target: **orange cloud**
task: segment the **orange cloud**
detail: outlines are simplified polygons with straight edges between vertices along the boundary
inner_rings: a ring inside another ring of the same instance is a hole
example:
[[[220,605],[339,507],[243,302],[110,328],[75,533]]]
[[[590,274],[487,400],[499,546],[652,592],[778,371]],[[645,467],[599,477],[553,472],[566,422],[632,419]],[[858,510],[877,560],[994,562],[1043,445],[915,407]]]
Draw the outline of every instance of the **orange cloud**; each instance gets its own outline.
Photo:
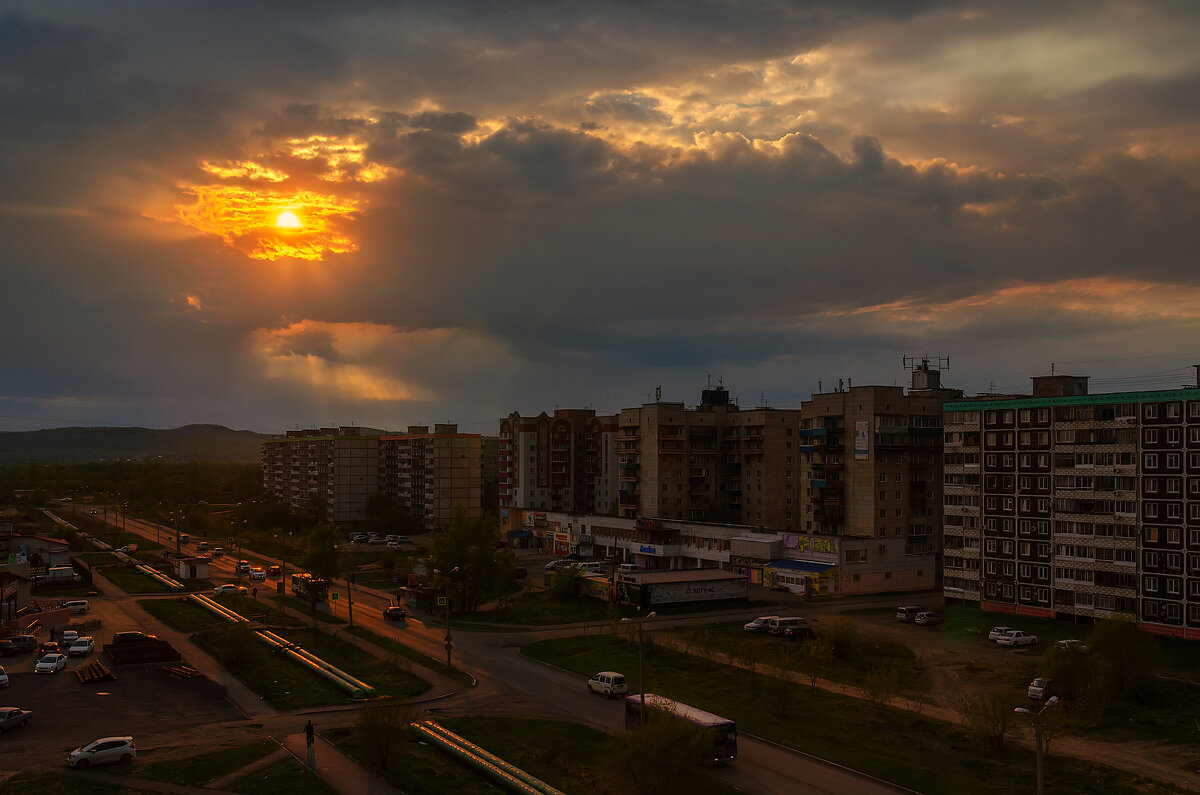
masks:
[[[926,299],[914,297],[877,305],[823,313],[828,317],[876,317],[883,321],[900,325],[947,329],[964,327],[987,314],[1045,316],[1071,314],[1105,317],[1115,321],[1135,322],[1146,320],[1191,320],[1200,316],[1200,287],[1102,276],[1067,280],[1051,283],[1019,283],[943,303],[931,303]]]
[[[330,253],[342,254],[355,251],[358,245],[341,229],[341,225],[359,211],[355,200],[303,190],[287,193],[228,185],[209,185],[184,188],[184,192],[194,197],[194,204],[177,207],[178,219],[183,223],[204,233],[218,236],[228,244],[253,258],[273,261],[285,257],[307,260],[320,260]],[[301,224],[299,228],[285,228],[276,223],[283,212],[293,212]]]
[[[352,138],[341,138],[333,136],[313,135],[303,139],[292,139],[288,141],[291,157],[307,160],[323,160],[328,168],[319,178],[328,181],[352,180],[362,182],[375,182],[396,174],[394,169],[366,160],[365,155],[367,144],[359,142]]]

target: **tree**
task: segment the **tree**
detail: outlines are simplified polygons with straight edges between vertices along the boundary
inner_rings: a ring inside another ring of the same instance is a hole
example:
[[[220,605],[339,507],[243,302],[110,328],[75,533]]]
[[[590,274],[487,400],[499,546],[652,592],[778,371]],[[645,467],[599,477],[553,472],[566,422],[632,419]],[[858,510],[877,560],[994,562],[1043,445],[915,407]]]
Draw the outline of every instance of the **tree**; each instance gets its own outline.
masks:
[[[818,681],[824,674],[833,659],[833,651],[828,641],[820,637],[802,644],[797,657],[797,669],[808,678],[811,687],[815,689]]]
[[[403,703],[390,698],[370,703],[360,711],[356,723],[366,741],[366,752],[382,771],[389,771],[389,763],[394,756],[410,725],[420,720],[420,709],[412,705]]]
[[[338,548],[340,536],[333,524],[323,523],[316,526],[308,535],[307,544],[300,563],[301,567],[315,578],[331,581],[337,578],[341,572],[341,561]],[[314,591],[310,596],[310,612],[315,613],[316,609],[317,595]]]
[[[630,791],[643,795],[656,795],[679,792],[702,791],[704,783],[700,763],[705,753],[711,749],[711,738],[700,728],[686,721],[674,719],[656,711],[648,711],[646,725],[626,731],[619,739],[619,747],[614,759],[615,772],[628,783]]]
[[[966,694],[960,704],[959,711],[967,725],[991,742],[997,750],[1004,750],[1014,714],[1011,693],[1008,689],[993,689]]]
[[[844,659],[850,656],[858,641],[858,630],[852,621],[844,617],[836,617],[822,625],[818,631],[822,639],[828,644],[833,656],[838,659]]]
[[[454,601],[461,610],[472,611],[485,599],[501,591],[512,581],[515,568],[513,557],[502,543],[501,533],[494,515],[486,514],[472,519],[463,506],[459,504],[454,507],[451,520],[442,531],[434,535],[431,542],[430,557],[432,567],[444,572],[459,571],[448,581],[448,590],[454,594]]]
[[[1102,675],[1108,678],[1116,692],[1128,696],[1141,689],[1146,682],[1151,681],[1158,651],[1155,638],[1139,630],[1133,622],[1109,618],[1097,624],[1090,638],[1091,648],[1090,654],[1094,655],[1102,669]]]

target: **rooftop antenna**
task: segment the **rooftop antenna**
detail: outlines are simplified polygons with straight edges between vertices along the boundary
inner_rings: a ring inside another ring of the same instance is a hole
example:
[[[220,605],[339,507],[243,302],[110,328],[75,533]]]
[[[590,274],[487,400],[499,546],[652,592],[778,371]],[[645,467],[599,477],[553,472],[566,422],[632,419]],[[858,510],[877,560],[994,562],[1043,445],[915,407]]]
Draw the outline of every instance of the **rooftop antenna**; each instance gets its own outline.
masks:
[[[1055,363],[1052,362],[1051,365],[1050,372],[1051,376],[1055,375]]]
[[[662,390],[661,386],[657,386],[655,393],[655,402],[657,403],[661,402],[661,398]]]

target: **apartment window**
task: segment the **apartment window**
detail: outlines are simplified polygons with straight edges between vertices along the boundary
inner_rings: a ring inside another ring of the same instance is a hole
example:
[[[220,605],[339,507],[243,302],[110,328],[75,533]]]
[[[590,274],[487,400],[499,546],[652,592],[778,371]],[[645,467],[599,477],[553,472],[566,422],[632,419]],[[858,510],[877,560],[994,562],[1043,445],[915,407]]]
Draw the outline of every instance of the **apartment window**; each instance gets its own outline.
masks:
[[[887,481],[887,474],[881,472],[879,477],[879,481],[882,483],[886,483]]]
[[[887,513],[886,509],[880,509],[879,512],[879,518],[884,519],[887,517]]]
[[[1168,469],[1177,470],[1181,467],[1181,454],[1177,453],[1168,453],[1166,456],[1166,465]]]
[[[1145,492],[1148,494],[1156,494],[1159,490],[1159,478],[1151,478],[1149,477],[1144,479],[1145,487]]]
[[[902,483],[903,481],[903,473],[899,472],[898,471],[895,475],[895,482],[898,483]]]
[[[1145,576],[1143,583],[1144,583],[1143,590],[1148,593],[1157,593],[1159,589],[1159,578],[1156,576]]]
[[[1169,428],[1166,432],[1167,443],[1178,444],[1180,441],[1181,433],[1179,428]]]
[[[897,518],[901,518],[903,517],[903,513],[902,509],[898,508],[896,509],[895,510],[895,517]]]
[[[895,493],[895,499],[897,500],[901,500],[902,498],[902,491],[898,490]]]
[[[1143,551],[1143,566],[1150,568],[1158,568],[1159,557],[1157,552],[1146,550],[1148,551]]]
[[[1168,503],[1166,507],[1167,509],[1166,513],[1168,519],[1173,519],[1177,520],[1181,518],[1181,506],[1177,503]]]
[[[1148,469],[1158,469],[1158,454],[1149,453],[1145,455],[1145,467]]]
[[[1177,403],[1171,403],[1167,405],[1166,417],[1176,419],[1180,417],[1180,405]]]
[[[1158,442],[1158,433],[1157,429],[1147,429],[1145,432],[1145,442],[1151,444]]]
[[[1158,415],[1158,409],[1157,405],[1151,404],[1144,405],[1144,417],[1147,419],[1157,419]]]
[[[1166,481],[1166,491],[1170,494],[1181,494],[1181,478],[1168,478]]]

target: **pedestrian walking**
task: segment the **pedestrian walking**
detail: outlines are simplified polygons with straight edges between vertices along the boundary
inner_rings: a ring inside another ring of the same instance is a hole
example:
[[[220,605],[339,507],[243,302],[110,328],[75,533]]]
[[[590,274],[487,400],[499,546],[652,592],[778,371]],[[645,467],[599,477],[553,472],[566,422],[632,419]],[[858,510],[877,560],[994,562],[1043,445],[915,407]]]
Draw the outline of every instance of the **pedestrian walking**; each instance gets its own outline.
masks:
[[[255,586],[256,587],[252,587],[252,597],[256,599],[257,597],[257,587]]]
[[[54,641],[56,636],[56,627],[52,626],[49,631],[49,637],[51,641]]]
[[[314,739],[314,727],[310,719],[306,725],[304,730],[306,738],[306,743],[309,748],[313,747]]]

